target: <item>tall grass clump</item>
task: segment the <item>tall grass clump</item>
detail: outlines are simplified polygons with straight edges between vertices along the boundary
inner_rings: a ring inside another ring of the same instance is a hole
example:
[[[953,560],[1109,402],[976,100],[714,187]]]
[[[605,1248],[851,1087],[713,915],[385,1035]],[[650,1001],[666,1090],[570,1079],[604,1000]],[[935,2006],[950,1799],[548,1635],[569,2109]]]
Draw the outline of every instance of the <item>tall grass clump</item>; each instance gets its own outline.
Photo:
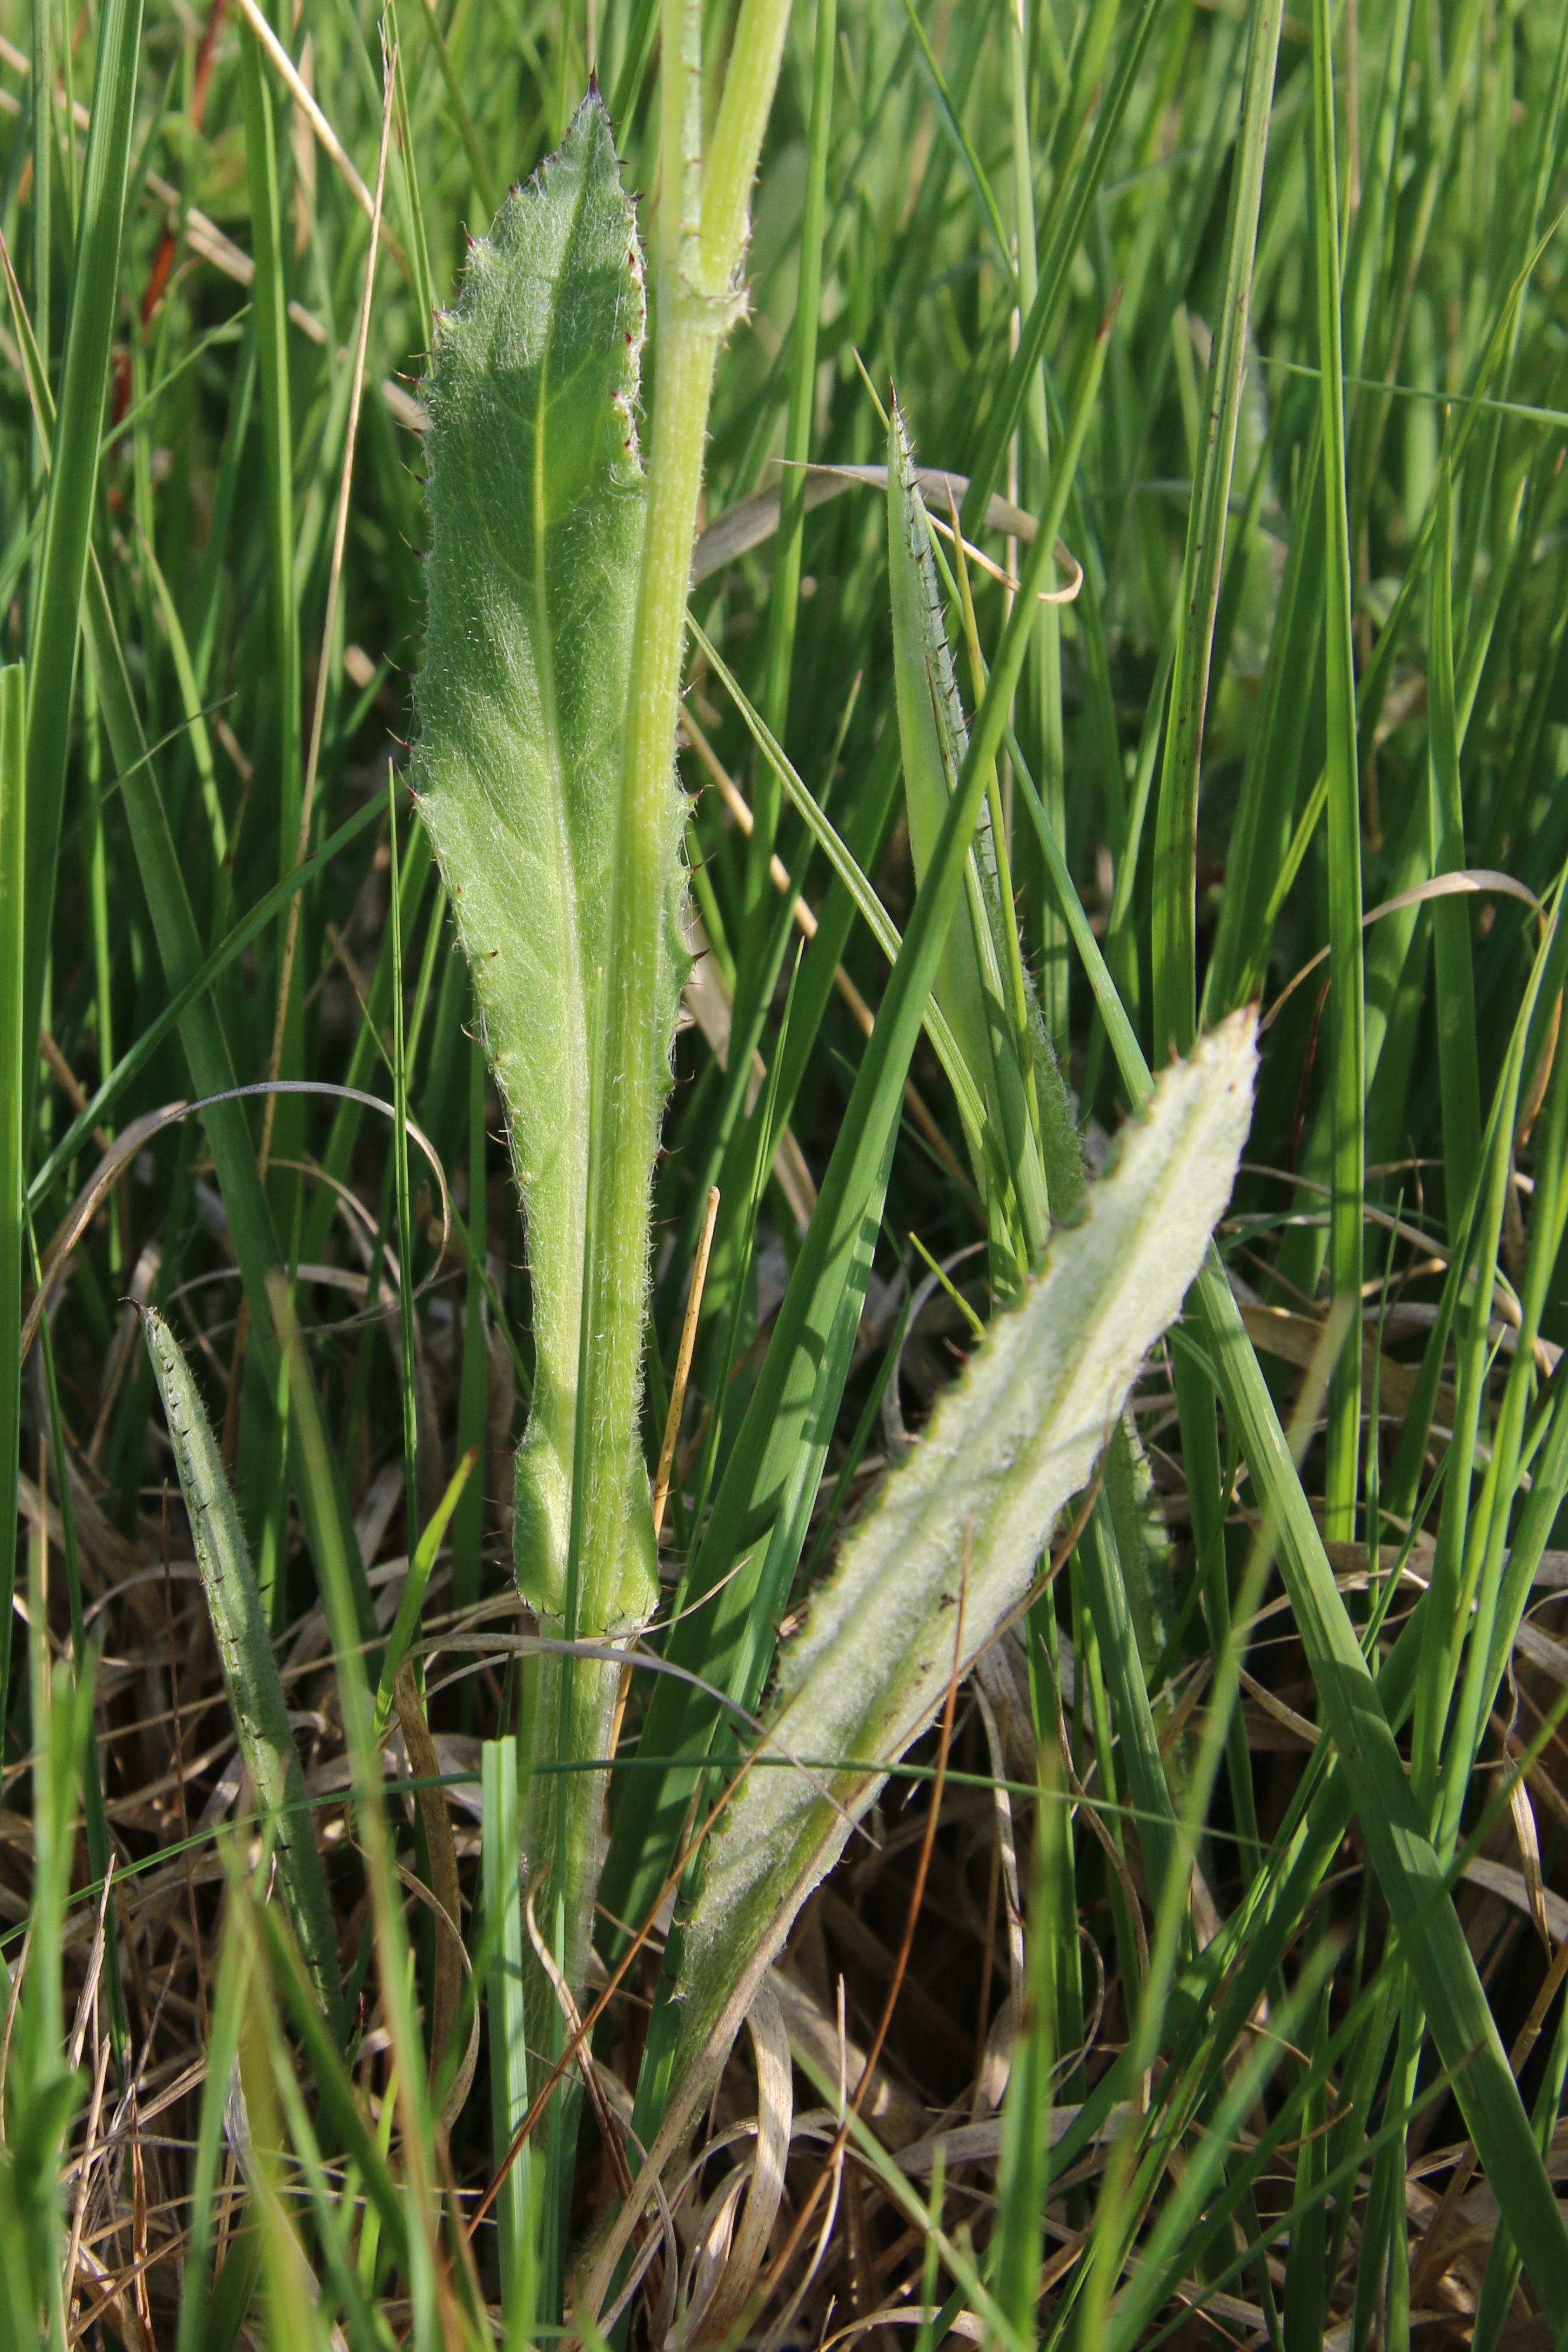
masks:
[[[1568,1072],[1559,1045],[1568,961],[1568,26],[1544,0],[1310,2],[788,0],[32,0],[0,43],[0,2345],[767,2347],[893,2338],[1082,2352],[1200,2338],[1295,2351],[1568,2338],[1561,2108],[1568,2071]]]

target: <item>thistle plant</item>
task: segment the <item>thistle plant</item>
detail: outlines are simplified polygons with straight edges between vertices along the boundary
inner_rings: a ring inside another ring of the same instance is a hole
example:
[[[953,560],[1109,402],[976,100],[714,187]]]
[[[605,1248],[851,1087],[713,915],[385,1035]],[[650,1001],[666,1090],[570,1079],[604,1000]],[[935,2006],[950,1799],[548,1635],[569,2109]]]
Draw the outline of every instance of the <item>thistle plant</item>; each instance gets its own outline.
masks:
[[[674,771],[675,726],[706,421],[717,347],[738,314],[749,194],[788,13],[776,0],[746,0],[709,155],[701,155],[701,10],[675,0],[664,11],[663,142],[667,173],[658,260],[658,367],[647,473],[636,422],[645,330],[644,264],[603,100],[590,92],[557,154],[505,203],[489,236],[470,253],[458,307],[438,323],[429,381],[432,537],[427,657],[418,697],[420,801],[449,890],[504,1104],[529,1236],[536,1358],[528,1425],[518,1456],[514,1540],[519,1590],[557,1647],[527,1670],[521,1874],[546,1899],[555,1967],[581,1995],[602,1855],[603,1777],[569,1769],[608,1759],[622,1672],[615,1651],[640,1635],[658,1602],[654,1539],[639,1428],[649,1244],[649,1195],[683,969],[681,799]],[[529,1966],[534,2047],[560,2048],[563,2013],[549,1977]]]
[[[658,1597],[647,1480],[637,1440],[640,1336],[646,1297],[647,1198],[679,988],[680,799],[668,751],[641,865],[647,982],[611,1062],[610,981],[620,970],[627,913],[616,877],[627,753],[626,716],[648,496],[635,417],[644,328],[643,266],[603,103],[586,100],[560,152],[505,203],[489,236],[470,252],[458,306],[438,324],[429,385],[430,602],[426,662],[419,685],[418,791],[471,968],[527,1218],[534,1343],[532,1398],[517,1460],[514,1544],[519,1591],[557,1641],[625,1642],[650,1620]],[[563,1968],[582,1986],[604,1789],[589,1775],[563,1788],[566,1820],[556,1820],[556,1785],[532,1779],[524,1834],[526,1875],[549,1880],[558,1853]],[[552,1657],[533,1664],[526,1708],[539,1759],[605,1755],[619,1673],[616,1660]],[[600,1217],[614,1217],[612,1152],[641,1206],[634,1247],[612,1258],[600,1244]],[[613,1090],[642,1105],[629,1130],[608,1102]]]
[[[1132,2352],[1198,2325],[1273,2347],[1403,2351],[1436,2316],[1481,2352],[1568,2324],[1568,2236],[1553,2186],[1563,2131],[1568,1081],[1563,211],[1568,23],[1550,0],[942,8],[926,0],[108,0],[70,21],[39,0],[0,28],[0,2344],[704,2351],[901,2327],[1026,2352]]]

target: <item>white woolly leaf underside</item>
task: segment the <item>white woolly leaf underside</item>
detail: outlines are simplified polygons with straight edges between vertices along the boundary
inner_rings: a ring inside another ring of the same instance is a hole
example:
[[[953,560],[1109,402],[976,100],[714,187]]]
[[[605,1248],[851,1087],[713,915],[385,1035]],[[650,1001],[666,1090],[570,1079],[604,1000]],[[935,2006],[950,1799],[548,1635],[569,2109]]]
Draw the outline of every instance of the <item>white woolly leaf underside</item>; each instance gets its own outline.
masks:
[[[1175,1317],[1228,1198],[1251,1115],[1255,1019],[1246,1012],[1233,1017],[1161,1077],[1147,1114],[1126,1132],[1115,1171],[1092,1188],[1084,1221],[1056,1234],[1046,1269],[1016,1307],[997,1316],[959,1379],[942,1397],[910,1459],[887,1478],[879,1501],[844,1546],[835,1573],[812,1599],[805,1631],[784,1648],[771,1723],[780,1747],[797,1758],[894,1762],[937,1715],[952,1672],[963,1592],[963,1664],[976,1655],[1026,1592],[1059,1513],[1088,1481],[1147,1351]],[[805,1895],[831,1865],[882,1782],[874,1769],[825,1775],[774,1764],[749,1774],[710,1847],[705,1880],[683,1938],[681,2063],[694,2064],[717,2020],[738,2008],[737,1990],[777,1948]]]

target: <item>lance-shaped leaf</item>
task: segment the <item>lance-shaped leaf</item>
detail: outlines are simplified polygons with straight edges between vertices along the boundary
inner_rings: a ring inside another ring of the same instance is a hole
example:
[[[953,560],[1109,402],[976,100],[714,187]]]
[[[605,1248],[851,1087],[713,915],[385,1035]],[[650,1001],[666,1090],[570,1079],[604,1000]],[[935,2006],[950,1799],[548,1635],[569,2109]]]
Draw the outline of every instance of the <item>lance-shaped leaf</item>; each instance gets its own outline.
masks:
[[[602,101],[590,95],[557,153],[504,203],[489,236],[471,248],[458,306],[438,320],[426,398],[431,520],[426,665],[418,683],[417,785],[474,977],[527,1216],[536,1366],[532,1408],[519,1459],[514,1547],[524,1597],[555,1619],[564,1609],[589,1162],[594,1011],[611,955],[612,861],[646,491],[634,421],[646,305],[636,228]],[[599,1634],[647,1618],[655,1600],[647,1488],[630,1500],[623,1556],[587,1567],[579,1627]],[[672,950],[667,991],[637,1045],[667,1072],[681,965]],[[667,890],[673,935],[679,886],[679,797],[671,772]],[[641,1318],[641,1289],[621,1304]]]
[[[792,1757],[847,1759],[837,1769],[752,1769],[713,1840],[704,1881],[684,1936],[679,2079],[688,2073],[688,2096],[702,2095],[699,2053],[719,2051],[809,1891],[833,1864],[891,1764],[935,1717],[952,1672],[962,1602],[961,1670],[984,1647],[1025,1593],[1058,1513],[1088,1480],[1147,1350],[1176,1315],[1227,1200],[1250,1118],[1255,1056],[1253,1015],[1233,1017],[1161,1078],[1146,1115],[1126,1132],[1115,1172],[1091,1189],[1085,1220],[1056,1234],[1045,1270],[1016,1307],[998,1315],[961,1377],[942,1399],[910,1459],[886,1481],[879,1502],[846,1545],[834,1575],[812,1601],[805,1631],[784,1653],[773,1730]]]
[[[314,1839],[303,1778],[268,1629],[240,1518],[204,1405],[180,1346],[156,1309],[144,1316],[145,1337],[173,1448],[239,1748],[274,1842],[279,1889],[316,1997],[334,2035],[341,2032],[341,1989],[334,1929],[321,1862]]]

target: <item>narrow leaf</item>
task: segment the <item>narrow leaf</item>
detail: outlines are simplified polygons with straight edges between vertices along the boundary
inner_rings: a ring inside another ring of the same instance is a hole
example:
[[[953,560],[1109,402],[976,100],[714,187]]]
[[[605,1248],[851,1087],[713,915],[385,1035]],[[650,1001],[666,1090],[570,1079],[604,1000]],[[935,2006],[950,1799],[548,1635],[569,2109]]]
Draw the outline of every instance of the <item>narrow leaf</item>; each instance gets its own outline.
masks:
[[[1091,206],[1100,189],[1162,5],[1162,0],[1144,0],[1128,30],[1111,82],[1103,100],[1090,141],[1075,168],[1062,177],[1047,217],[1037,292],[1022,327],[1019,341],[985,428],[963,509],[963,528],[973,536],[983,522],[991,495],[1003,470],[1006,448],[1020,418],[1067,288]]]
[[[1315,0],[1312,16],[1314,124],[1313,153],[1325,532],[1325,661],[1327,686],[1327,802],[1331,987],[1329,1013],[1330,1087],[1332,1108],[1332,1192],[1330,1252],[1331,1286],[1336,1295],[1359,1296],[1362,1282],[1364,1172],[1364,972],[1362,931],[1361,833],[1346,465],[1339,218],[1330,16],[1326,0]],[[1360,1454],[1361,1352],[1344,1349],[1330,1387],[1324,1533],[1345,1540],[1354,1536]]]
[[[384,1657],[375,1704],[374,1728],[377,1738],[384,1729],[393,1709],[395,1677],[406,1658],[418,1627],[421,1609],[432,1570],[452,1517],[479,1458],[477,1446],[465,1452],[436,1509],[420,1535]]]
[[[13,1076],[0,1089],[0,1712],[6,1705],[16,1558],[17,1520],[16,1507],[22,1390],[20,1350],[26,1235],[24,1089],[16,1080],[25,1058],[25,846],[26,814],[24,677],[20,664],[0,669],[0,1066]]]
[[[1470,910],[1460,898],[1448,898],[1433,907],[1434,982],[1448,1233],[1451,1246],[1458,1247],[1479,1170],[1481,1120]],[[1430,870],[1435,876],[1465,868],[1465,823],[1459,764],[1460,737],[1456,714],[1451,578],[1453,555],[1451,467],[1445,460],[1439,473],[1436,534],[1432,561],[1428,657],[1430,826]]]
[[[150,1308],[144,1318],[145,1336],[186,1506],[200,1574],[240,1749],[275,1844],[280,1889],[317,2000],[335,2036],[341,2030],[341,1991],[334,1930],[321,1863],[313,1837],[304,1783],[270,1636],[243,1529],[207,1415],[182,1350],[161,1315]]]
[[[142,0],[108,0],[98,30],[98,58],[79,229],[73,262],[59,404],[37,603],[31,616],[27,725],[29,822],[27,843],[27,962],[24,1034],[36,1034],[40,1016],[61,830],[73,681],[113,323],[142,14]],[[26,1055],[21,1065],[25,1124],[29,1122],[37,1059]]]
[[[1191,502],[1179,606],[1180,623],[1156,828],[1152,947],[1156,1058],[1188,1050],[1196,1023],[1195,890],[1199,775],[1246,361],[1252,277],[1283,0],[1257,0],[1249,29],[1244,104],[1232,190],[1225,294],[1211,359],[1201,476]]]
[[[894,408],[889,441],[889,549],[896,688],[911,851],[917,880],[923,880],[969,741],[945,632],[928,520],[900,413]],[[1045,1247],[1051,1211],[1039,1150],[1026,1109],[1024,1061],[1035,1039],[1016,1035],[1004,993],[1005,943],[999,936],[1004,918],[989,806],[983,804],[964,872],[966,919],[955,919],[943,947],[936,992],[972,1074],[985,1090],[990,1118],[1022,1219],[1027,1256],[1037,1261]],[[1029,1001],[1048,1074],[1059,1098],[1062,1089],[1034,1003]],[[1055,1202],[1058,1214],[1077,1213],[1083,1190],[1080,1172],[1072,1197]],[[978,1177],[984,1183],[984,1163],[980,1136],[970,1136]]]

